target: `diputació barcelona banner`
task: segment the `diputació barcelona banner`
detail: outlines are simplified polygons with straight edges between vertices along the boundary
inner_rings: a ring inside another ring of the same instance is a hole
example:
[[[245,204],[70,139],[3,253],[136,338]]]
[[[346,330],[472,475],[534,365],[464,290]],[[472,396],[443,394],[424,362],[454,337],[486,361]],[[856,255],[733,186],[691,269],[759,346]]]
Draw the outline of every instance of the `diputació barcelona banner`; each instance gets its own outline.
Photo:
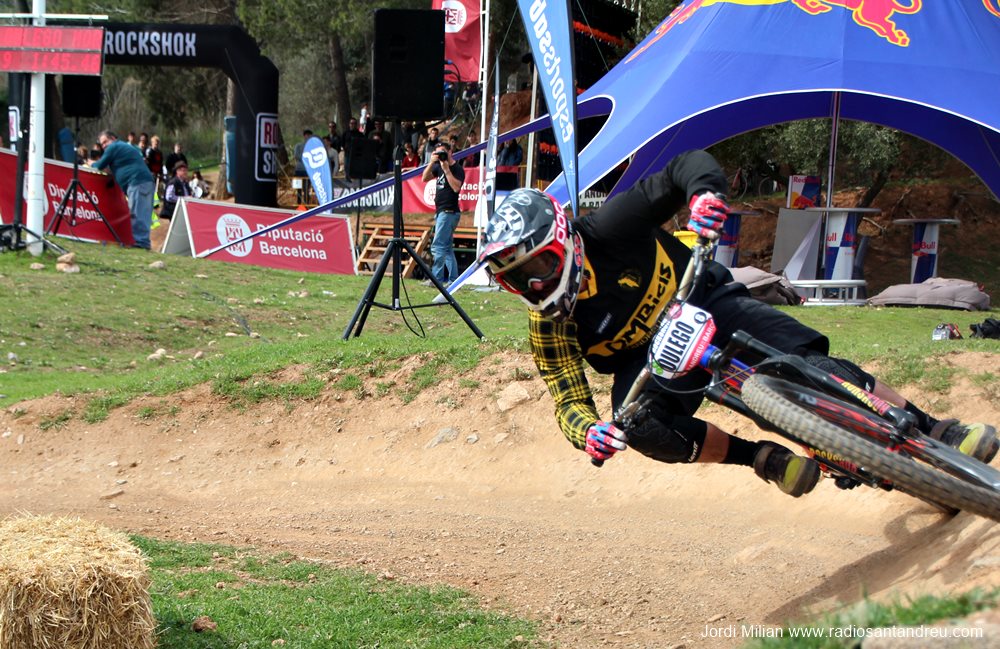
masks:
[[[117,243],[112,228],[124,246],[131,246],[134,242],[131,230],[131,222],[125,194],[110,175],[83,167],[79,167],[78,179],[86,192],[78,191],[75,211],[71,197],[64,208],[58,228],[53,234],[82,241]],[[44,166],[44,182],[45,196],[44,227],[47,232],[56,216],[58,208],[73,178],[73,165],[46,158]],[[12,224],[15,212],[17,155],[8,149],[0,149],[0,175],[5,181],[0,183],[0,223]],[[108,224],[101,219],[102,213]],[[27,214],[25,206],[23,214]]]
[[[339,274],[356,274],[356,262],[349,217],[324,214],[310,217],[226,248],[212,255],[207,259],[308,272]],[[164,253],[197,255],[288,218],[294,211],[184,198],[179,203],[162,249]]]

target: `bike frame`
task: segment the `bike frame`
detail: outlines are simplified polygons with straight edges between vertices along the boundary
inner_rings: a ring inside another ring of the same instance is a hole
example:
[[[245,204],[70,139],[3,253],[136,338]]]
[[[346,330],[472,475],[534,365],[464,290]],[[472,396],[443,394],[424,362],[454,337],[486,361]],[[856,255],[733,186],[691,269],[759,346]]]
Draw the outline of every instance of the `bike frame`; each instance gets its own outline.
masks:
[[[646,397],[641,394],[650,377],[657,376],[652,367],[658,364],[653,357],[658,336],[670,339],[672,327],[683,321],[685,308],[696,313],[693,322],[701,323],[700,333],[691,333],[692,325],[684,326],[684,332],[694,336],[702,335],[702,341],[690,341],[695,355],[686,357],[685,364],[664,378],[675,378],[696,370],[706,371],[713,377],[705,392],[706,398],[747,417],[763,429],[775,432],[804,447],[826,472],[836,478],[839,486],[848,488],[860,483],[891,490],[891,483],[870,473],[846,459],[831,456],[822,449],[813,448],[788,432],[778,429],[752,411],[741,399],[742,384],[749,376],[758,373],[785,379],[876,415],[885,422],[884,435],[871,441],[881,444],[891,451],[915,457],[946,470],[965,480],[1000,489],[1000,474],[975,460],[922,434],[915,426],[916,420],[912,414],[845,380],[812,366],[803,357],[782,352],[741,331],[735,333],[724,349],[711,344],[714,327],[710,314],[686,303],[691,291],[701,275],[711,251],[711,242],[699,236],[676,294],[660,315],[655,329],[657,337],[651,345],[651,358],[634,382],[615,418],[616,425],[626,431],[643,415]],[[743,351],[763,359],[751,366],[735,358]],[[828,405],[850,416],[851,412],[830,401]]]

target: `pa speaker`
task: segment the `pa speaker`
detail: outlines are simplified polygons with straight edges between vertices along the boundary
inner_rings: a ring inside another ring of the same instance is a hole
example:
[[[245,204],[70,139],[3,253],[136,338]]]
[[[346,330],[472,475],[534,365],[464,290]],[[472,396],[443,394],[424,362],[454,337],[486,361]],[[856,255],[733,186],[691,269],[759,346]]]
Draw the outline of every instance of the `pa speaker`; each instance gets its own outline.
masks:
[[[377,175],[377,150],[378,142],[373,139],[362,137],[353,137],[350,145],[347,175],[356,179],[374,179]]]
[[[62,110],[65,116],[84,118],[97,118],[101,116],[102,106],[102,88],[100,76],[82,76],[64,75],[62,79]]]
[[[444,46],[445,20],[443,10],[401,10],[380,9],[375,11],[372,76],[372,114],[386,120],[402,119],[409,120],[432,120],[444,117],[444,69],[445,63]]]

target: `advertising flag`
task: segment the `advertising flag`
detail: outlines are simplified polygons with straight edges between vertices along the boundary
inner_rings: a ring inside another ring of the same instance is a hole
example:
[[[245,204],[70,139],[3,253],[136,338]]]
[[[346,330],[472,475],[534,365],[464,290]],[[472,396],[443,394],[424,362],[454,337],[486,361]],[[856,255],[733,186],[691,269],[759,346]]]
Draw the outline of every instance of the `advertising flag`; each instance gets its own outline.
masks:
[[[445,79],[451,81],[476,82],[479,78],[481,59],[481,21],[480,0],[433,0],[432,9],[445,11],[445,58],[452,63],[446,66],[446,72],[457,73],[458,79]]]
[[[573,39],[569,0],[518,0],[518,4],[532,50],[535,64],[551,120],[574,217],[579,216],[578,203],[578,179],[576,133],[576,102]]]
[[[480,227],[485,227],[494,211],[496,195],[496,184],[498,125],[500,105],[499,80],[499,74],[495,74],[494,107],[489,130],[487,145],[483,162],[483,178],[481,195],[475,214],[475,226]],[[494,69],[499,72],[499,63]]]
[[[313,136],[308,139],[303,149],[302,159],[315,193],[319,206],[331,202],[333,195],[332,180],[328,156],[324,143],[320,138]]]

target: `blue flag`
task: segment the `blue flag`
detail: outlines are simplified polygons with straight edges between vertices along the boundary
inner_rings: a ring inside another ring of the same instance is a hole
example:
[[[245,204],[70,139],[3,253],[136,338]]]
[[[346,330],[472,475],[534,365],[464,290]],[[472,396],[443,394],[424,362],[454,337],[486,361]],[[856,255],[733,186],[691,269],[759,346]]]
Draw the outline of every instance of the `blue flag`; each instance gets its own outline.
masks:
[[[328,156],[324,143],[320,138],[313,136],[304,145],[302,159],[317,198],[318,205],[323,205],[332,201],[333,197],[331,173]]]
[[[578,217],[578,178],[576,132],[576,96],[574,66],[573,38],[569,0],[517,0],[533,55],[558,147],[560,159],[574,217]]]

